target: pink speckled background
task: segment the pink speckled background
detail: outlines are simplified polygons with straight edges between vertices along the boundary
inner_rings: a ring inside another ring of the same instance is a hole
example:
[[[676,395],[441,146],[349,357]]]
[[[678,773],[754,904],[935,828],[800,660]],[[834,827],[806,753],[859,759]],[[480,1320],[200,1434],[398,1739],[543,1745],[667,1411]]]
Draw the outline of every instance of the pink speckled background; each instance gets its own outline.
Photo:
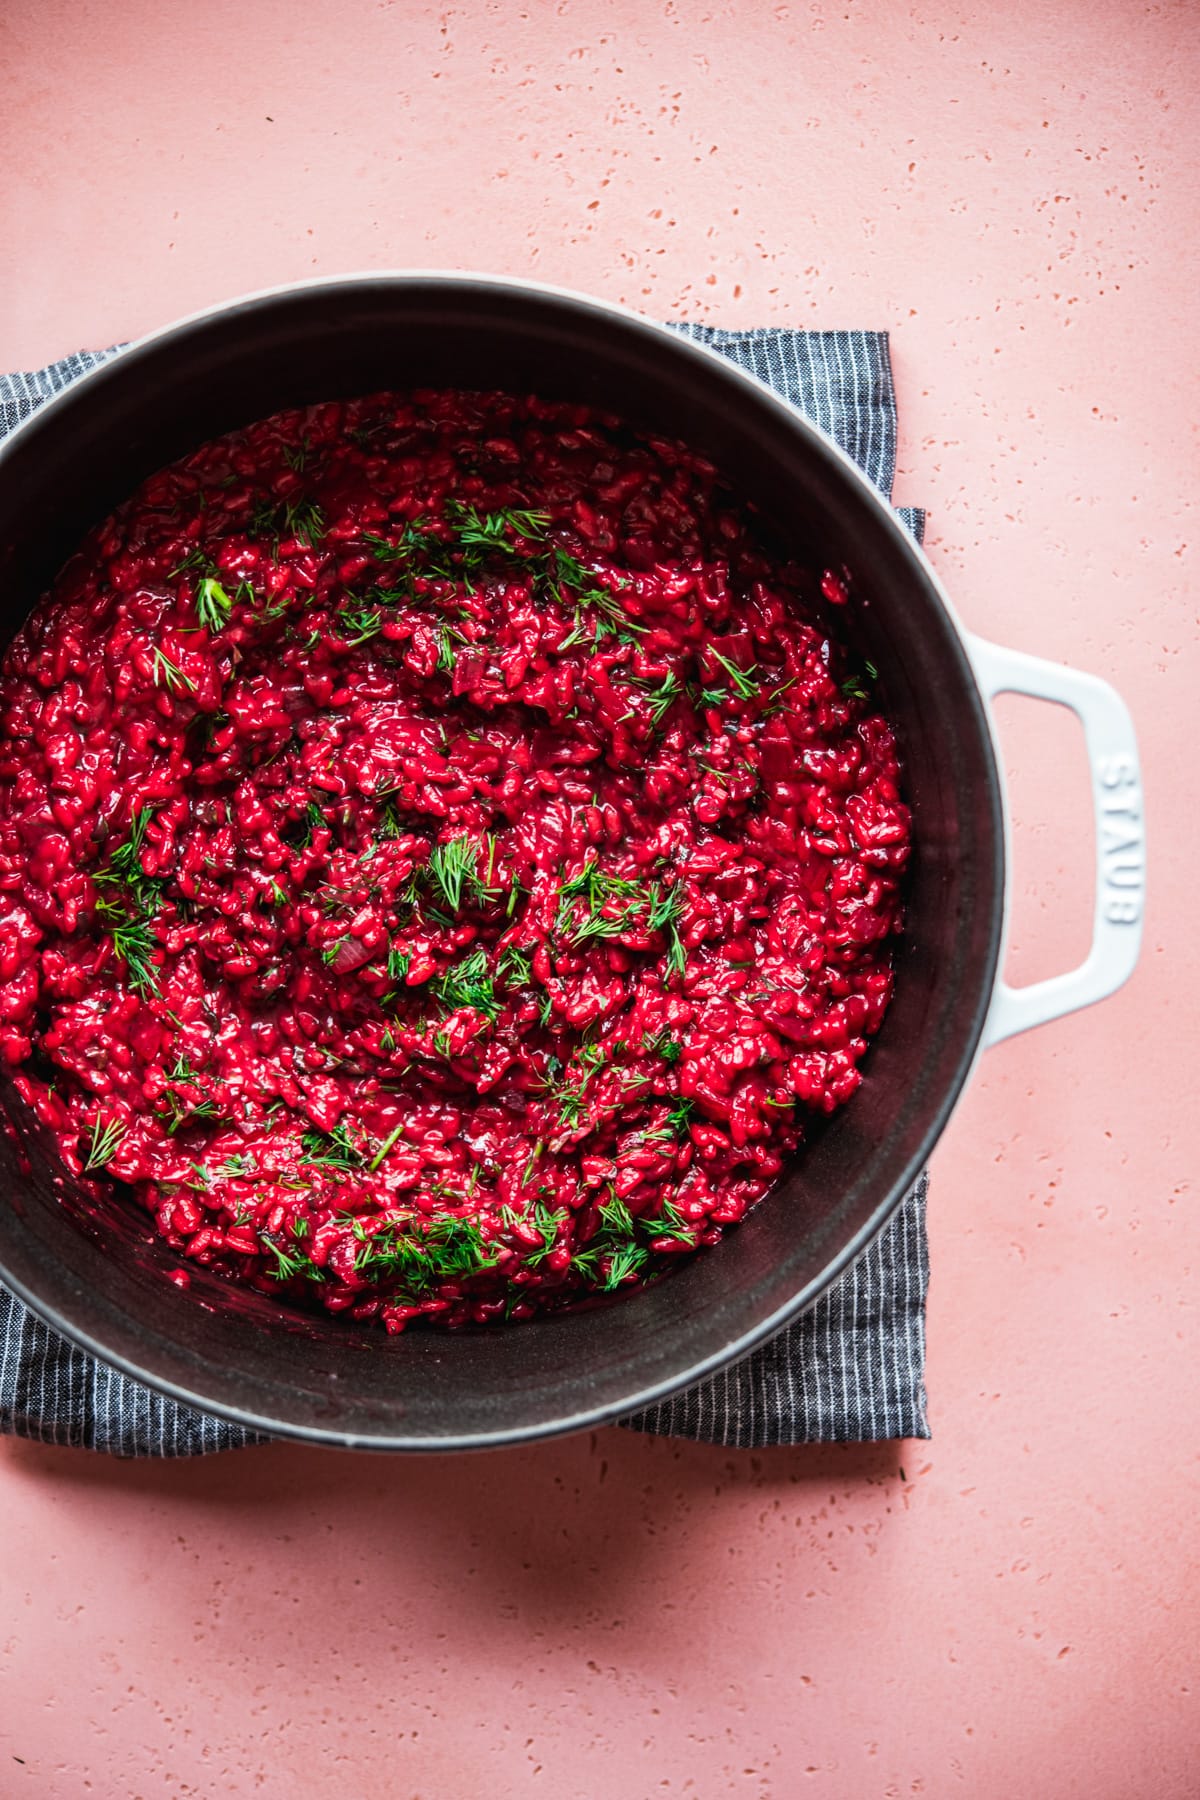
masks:
[[[1197,1165],[1194,724],[1200,680],[1194,586],[1199,15],[1185,3],[845,0],[502,0],[443,8],[407,0],[200,0],[189,8],[133,0],[7,0],[0,12],[0,365],[26,364],[133,333],[244,289],[314,273],[404,265],[471,266],[552,279],[667,315],[892,328],[902,414],[900,499],[930,506],[929,550],[970,626],[1112,677],[1139,719],[1151,807],[1151,899],[1144,969],[1116,1001],[989,1054],[935,1161],[929,1367],[934,1443],[744,1454],[605,1433],[488,1458],[394,1462],[275,1447],[196,1466],[125,1466],[8,1443],[0,1451],[0,1796],[369,1800],[680,1795],[1185,1800],[1197,1793],[1197,1499],[1194,1173]],[[1004,708],[1017,825],[1016,975],[1046,974],[1080,952],[1091,906],[1082,752],[1066,720],[1017,701]]]

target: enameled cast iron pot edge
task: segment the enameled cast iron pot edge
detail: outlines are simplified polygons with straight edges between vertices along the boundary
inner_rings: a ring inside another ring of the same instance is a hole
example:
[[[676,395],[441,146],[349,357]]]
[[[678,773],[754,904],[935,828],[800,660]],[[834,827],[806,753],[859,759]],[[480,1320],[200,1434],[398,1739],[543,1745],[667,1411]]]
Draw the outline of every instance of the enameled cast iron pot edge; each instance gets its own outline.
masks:
[[[954,1075],[907,1173],[914,1173],[943,1127],[983,1048],[1021,1030],[1102,998],[1126,980],[1136,961],[1141,929],[1143,878],[1140,787],[1132,726],[1123,704],[1108,685],[1088,675],[990,644],[965,632],[930,565],[903,533],[886,504],[848,457],[773,393],[708,349],[639,316],[563,290],[489,277],[407,271],[397,275],[346,277],[270,290],[192,316],[145,338],[50,402],[0,450],[0,475],[53,408],[68,406],[84,385],[112,377],[130,359],[187,341],[189,333],[258,309],[303,304],[322,298],[381,296],[433,286],[450,299],[468,295],[499,296],[515,305],[590,317],[596,327],[650,342],[654,355],[689,360],[700,385],[707,365],[719,366],[719,385],[730,392],[749,389],[830,464],[916,563],[959,642],[988,744],[1002,823],[994,857],[999,875],[988,988],[981,995]],[[988,700],[999,691],[1022,692],[1075,709],[1085,726],[1097,820],[1096,920],[1092,951],[1079,970],[1015,991],[996,978],[1007,919],[1007,812],[1003,805],[1003,768]],[[85,1300],[46,1299],[45,1285],[12,1265],[0,1241],[1,1274],[37,1313],[92,1353],[177,1398],[256,1428],[333,1443],[403,1448],[454,1448],[516,1441],[599,1423],[664,1397],[744,1353],[818,1298],[881,1229],[905,1191],[901,1181],[880,1201],[865,1224],[831,1249],[820,1275],[744,1330],[651,1384],[587,1403],[587,1380],[563,1373],[565,1404],[531,1422],[504,1422],[495,1429],[423,1429],[415,1437],[398,1430],[369,1428],[283,1419],[239,1397],[234,1404],[185,1378],[146,1365],[139,1352],[84,1323]]]

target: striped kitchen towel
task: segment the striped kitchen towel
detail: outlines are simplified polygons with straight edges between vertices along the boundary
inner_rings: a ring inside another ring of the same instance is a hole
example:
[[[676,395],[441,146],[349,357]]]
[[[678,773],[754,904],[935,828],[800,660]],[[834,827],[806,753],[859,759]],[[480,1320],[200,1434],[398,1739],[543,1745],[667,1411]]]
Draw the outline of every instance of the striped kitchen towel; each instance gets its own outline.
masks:
[[[746,1448],[778,1444],[929,1437],[923,1376],[925,1298],[928,1276],[925,1212],[927,1177],[922,1177],[877,1240],[818,1305],[740,1363],[623,1422],[637,1429]],[[256,1435],[169,1400],[77,1350],[0,1286],[0,1430],[52,1444],[85,1447],[122,1456],[191,1456],[261,1441]],[[896,406],[886,333],[865,331],[813,332],[772,328],[732,331],[684,322],[675,329],[708,345],[776,389],[840,444],[889,499],[895,470]],[[43,369],[0,377],[0,439],[68,383],[119,350],[75,354]],[[901,509],[900,517],[919,540],[924,524],[920,509]]]

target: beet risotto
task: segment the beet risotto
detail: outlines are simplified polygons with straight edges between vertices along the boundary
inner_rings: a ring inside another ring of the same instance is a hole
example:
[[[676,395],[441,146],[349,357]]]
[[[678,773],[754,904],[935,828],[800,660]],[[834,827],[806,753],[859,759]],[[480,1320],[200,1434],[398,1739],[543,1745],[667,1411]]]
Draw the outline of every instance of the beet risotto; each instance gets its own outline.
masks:
[[[19,1095],[54,1134],[65,1166],[83,1181],[121,1184],[179,1255],[178,1283],[194,1262],[295,1306],[319,1306],[398,1331],[415,1318],[450,1326],[517,1318],[646,1282],[738,1221],[772,1186],[811,1116],[849,1101],[889,999],[909,827],[892,731],[871,700],[872,667],[855,663],[815,622],[848,599],[845,575],[772,561],[707,461],[582,407],[441,390],[294,410],[212,443],[154,477],[87,541],[7,650],[0,692],[0,1045]]]

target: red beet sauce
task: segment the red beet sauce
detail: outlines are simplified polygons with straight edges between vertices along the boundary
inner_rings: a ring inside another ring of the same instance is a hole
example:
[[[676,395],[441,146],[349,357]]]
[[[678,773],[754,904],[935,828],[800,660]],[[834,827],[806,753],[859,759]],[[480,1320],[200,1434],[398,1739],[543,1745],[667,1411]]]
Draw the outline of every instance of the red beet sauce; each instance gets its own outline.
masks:
[[[773,563],[705,460],[585,409],[496,394],[428,392],[292,411],[210,444],[153,478],[85,543],[7,651],[0,683],[0,1046],[21,1095],[55,1134],[66,1167],[88,1181],[125,1183],[181,1257],[266,1293],[400,1329],[415,1317],[450,1326],[515,1317],[641,1283],[736,1222],[771,1188],[811,1113],[832,1112],[856,1091],[860,1060],[887,1007],[909,831],[892,731],[870,701],[871,677],[811,623],[817,596],[846,601],[842,574]]]

